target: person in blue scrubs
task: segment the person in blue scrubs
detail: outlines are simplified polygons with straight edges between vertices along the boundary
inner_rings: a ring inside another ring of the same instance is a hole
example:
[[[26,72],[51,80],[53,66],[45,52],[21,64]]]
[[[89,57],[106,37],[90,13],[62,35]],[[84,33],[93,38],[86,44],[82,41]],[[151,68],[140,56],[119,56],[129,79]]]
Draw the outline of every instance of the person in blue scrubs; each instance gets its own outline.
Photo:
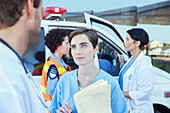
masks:
[[[53,96],[53,98],[49,108],[49,112],[52,113],[69,113],[74,112],[72,113],[77,113],[77,110],[73,99],[73,95],[83,89],[97,81],[101,79],[106,80],[109,82],[107,83],[111,85],[111,108],[113,113],[126,113],[128,112],[126,102],[122,92],[121,92],[120,88],[116,79],[115,79],[109,74],[102,70],[101,70],[95,66],[94,61],[94,56],[97,54],[98,50],[98,36],[96,31],[92,29],[80,28],[78,29],[77,29],[72,32],[71,33],[69,37],[69,41],[71,48],[71,53],[75,62],[78,66],[79,68],[65,74],[61,77],[59,83],[58,81],[57,87]]]

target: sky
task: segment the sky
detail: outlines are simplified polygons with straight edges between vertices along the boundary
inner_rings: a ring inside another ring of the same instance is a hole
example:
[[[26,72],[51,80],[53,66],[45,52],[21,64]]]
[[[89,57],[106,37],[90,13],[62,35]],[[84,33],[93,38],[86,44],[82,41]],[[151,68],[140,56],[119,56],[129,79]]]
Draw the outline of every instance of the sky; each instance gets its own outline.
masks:
[[[62,7],[67,9],[67,12],[87,11],[92,10],[95,12],[105,11],[115,9],[127,7],[131,6],[135,6],[139,7],[148,5],[161,2],[164,1],[168,1],[166,0],[43,0],[43,5],[44,9],[46,7],[55,6]],[[148,33],[150,37],[150,41],[155,40],[159,41],[161,43],[169,43],[170,45],[170,25],[160,25],[142,24],[138,24],[137,27],[144,28]],[[119,32],[124,32],[122,34],[124,38],[126,36],[126,32],[125,32],[126,26],[125,29],[121,29],[123,30]]]

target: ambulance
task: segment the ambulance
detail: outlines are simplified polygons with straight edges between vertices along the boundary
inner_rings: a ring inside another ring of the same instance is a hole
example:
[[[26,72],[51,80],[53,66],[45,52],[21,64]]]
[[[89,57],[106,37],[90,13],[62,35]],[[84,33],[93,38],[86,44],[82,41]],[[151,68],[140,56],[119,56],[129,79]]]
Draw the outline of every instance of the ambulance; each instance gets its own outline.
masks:
[[[125,62],[131,55],[131,54],[125,51],[124,52],[122,33],[117,31],[121,31],[121,27],[117,25],[115,25],[108,21],[104,19],[86,13],[84,14],[85,22],[85,23],[74,22],[70,21],[65,21],[61,19],[61,16],[67,12],[67,10],[63,8],[57,7],[47,7],[44,11],[42,15],[41,29],[40,38],[41,42],[37,46],[29,47],[28,48],[23,58],[24,61],[27,65],[29,69],[33,74],[34,79],[36,80],[38,84],[40,84],[41,78],[41,72],[36,72],[38,69],[38,64],[43,64],[50,54],[51,54],[49,50],[44,44],[44,37],[48,32],[49,30],[57,28],[64,29],[68,31],[69,34],[72,31],[77,28],[92,28],[96,30],[98,34],[99,37],[98,42],[99,49],[98,50],[98,55],[95,56],[95,65],[100,68],[99,63],[99,59],[104,59],[109,61],[112,65],[112,67],[114,71],[112,75],[113,76],[117,79],[118,79],[118,73],[120,69],[118,68],[120,67],[116,61],[116,55],[119,54],[124,56]],[[155,113],[169,113],[170,111],[170,74],[158,68],[154,67],[154,91],[152,97],[154,109]],[[64,61],[73,69],[77,68],[77,67],[72,58],[71,54],[63,57]],[[40,65],[39,68],[43,68],[43,65]]]

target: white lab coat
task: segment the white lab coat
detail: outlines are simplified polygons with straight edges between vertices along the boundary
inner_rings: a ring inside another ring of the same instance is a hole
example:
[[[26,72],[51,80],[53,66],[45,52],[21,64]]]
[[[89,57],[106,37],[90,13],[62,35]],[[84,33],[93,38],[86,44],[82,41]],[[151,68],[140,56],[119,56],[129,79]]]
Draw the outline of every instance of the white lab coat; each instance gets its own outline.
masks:
[[[128,108],[131,112],[132,113],[153,113],[153,105],[151,100],[151,96],[153,91],[153,68],[151,63],[148,59],[144,54],[145,53],[141,52],[130,68],[127,70],[123,76],[123,91],[125,91],[129,92],[129,97],[130,95],[131,99],[126,99],[128,107]],[[126,63],[124,66],[121,70],[121,72],[124,68],[132,58],[132,56]]]
[[[47,113],[46,105],[45,100],[44,100],[42,95],[40,86],[34,81],[31,74],[26,74],[26,73],[19,59],[10,49],[0,42],[0,113]]]

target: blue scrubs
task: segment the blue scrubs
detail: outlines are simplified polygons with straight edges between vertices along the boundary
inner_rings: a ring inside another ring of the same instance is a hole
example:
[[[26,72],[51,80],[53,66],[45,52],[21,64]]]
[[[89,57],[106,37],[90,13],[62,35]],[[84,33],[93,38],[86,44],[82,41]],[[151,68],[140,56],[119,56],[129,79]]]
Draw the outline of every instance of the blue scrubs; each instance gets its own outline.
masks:
[[[74,70],[63,75],[60,79],[60,80],[57,85],[55,93],[54,93],[52,101],[49,108],[49,112],[52,113],[56,113],[56,110],[59,110],[62,105],[63,103],[64,105],[66,101],[68,101],[72,109],[73,113],[77,113],[77,112],[73,98],[73,95],[78,92],[80,91],[80,89],[78,85],[77,76],[77,69]],[[100,71],[94,80],[93,83],[101,79],[109,81],[108,82],[108,84],[111,84],[111,102],[112,112],[115,113],[127,113],[127,107],[126,102],[124,96],[119,87],[117,80],[115,79],[110,75],[104,71],[102,70],[100,70]]]
[[[47,74],[47,78],[48,82],[47,83],[46,94],[49,95],[53,95],[56,88],[56,86],[59,80],[59,75],[56,67],[54,66],[52,66],[49,70],[49,72]],[[63,60],[61,58],[61,62],[55,55],[51,54],[51,58],[58,62],[59,64],[67,70],[68,70],[67,67],[67,66]]]
[[[128,63],[125,67],[120,73],[119,78],[119,82],[121,90],[123,91],[123,76],[125,73],[131,66],[135,60],[135,59],[128,62]]]

